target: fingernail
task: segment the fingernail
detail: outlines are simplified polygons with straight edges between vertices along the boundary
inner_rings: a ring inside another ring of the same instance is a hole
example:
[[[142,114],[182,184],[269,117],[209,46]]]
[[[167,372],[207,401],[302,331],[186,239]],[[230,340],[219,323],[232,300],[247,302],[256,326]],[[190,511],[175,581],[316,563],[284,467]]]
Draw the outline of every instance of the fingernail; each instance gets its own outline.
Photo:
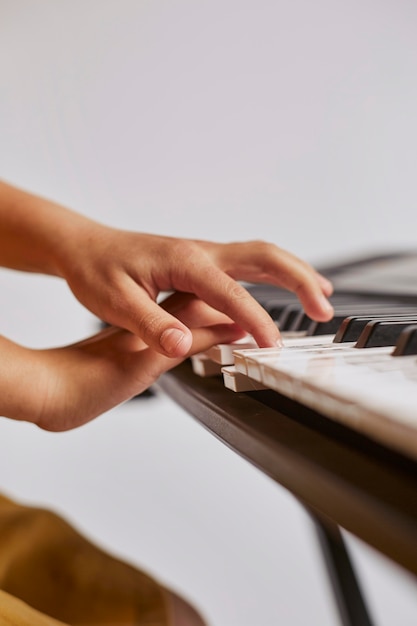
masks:
[[[160,343],[165,352],[169,354],[173,354],[178,355],[178,352],[184,353],[188,350],[188,346],[180,351],[179,349],[187,338],[184,332],[179,329],[173,328],[171,329],[166,329],[162,334],[160,338]]]
[[[277,339],[275,343],[276,345],[276,347],[280,348],[284,347],[284,344],[281,338],[280,338],[278,339]]]

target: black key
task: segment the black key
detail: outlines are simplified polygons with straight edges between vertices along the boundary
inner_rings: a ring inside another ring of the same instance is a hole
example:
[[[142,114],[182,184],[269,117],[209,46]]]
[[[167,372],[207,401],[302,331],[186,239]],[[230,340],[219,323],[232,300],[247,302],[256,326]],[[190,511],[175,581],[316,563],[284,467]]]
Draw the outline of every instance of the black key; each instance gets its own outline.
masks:
[[[359,317],[365,317],[365,315],[361,315],[361,313],[358,309],[353,310],[343,309],[339,312],[336,308],[334,316],[332,319],[326,322],[322,322],[312,321],[307,329],[307,335],[313,335],[336,334],[346,319],[359,319]],[[372,315],[367,311],[362,312],[366,314],[366,318],[369,322],[377,317]],[[358,331],[355,341],[359,337],[360,331]],[[339,342],[335,336],[334,342]],[[361,329],[362,330],[366,323],[364,323]]]
[[[259,297],[268,297],[272,298],[275,297],[279,297],[282,295],[288,295],[288,291],[282,288],[274,286],[269,284],[264,284],[261,283],[257,284],[252,284],[246,285],[246,288],[252,295],[256,300]]]
[[[277,320],[279,329],[282,331],[290,330],[293,323],[296,318],[302,310],[301,305],[299,304],[290,304],[284,308]]]
[[[375,308],[379,306],[387,306],[383,304],[370,303],[362,300],[356,301],[351,297],[343,296],[332,296],[329,300],[333,307],[335,317],[340,311],[340,322],[346,317],[350,315],[358,315],[362,312],[374,312]],[[308,331],[313,320],[303,311],[300,311],[300,313],[295,320],[290,330],[295,331]]]
[[[315,336],[331,334],[335,334],[339,328],[341,324],[346,317],[346,314],[335,314],[333,318],[329,321],[323,322],[314,321],[310,320],[310,323],[307,329],[307,335],[310,336],[315,335]]]
[[[356,348],[367,348],[387,346],[394,346],[402,331],[413,323],[413,322],[417,324],[417,316],[412,320],[405,319],[396,321],[390,320],[383,321],[379,320],[374,320],[366,325],[355,345]]]
[[[343,303],[336,304],[332,301],[334,309],[334,318],[328,322],[322,323],[314,322],[303,312],[296,318],[290,330],[295,331],[306,331],[308,335],[332,334],[336,332],[345,318],[363,316],[367,315],[372,317],[385,314],[399,315],[403,312],[412,312],[417,314],[417,307],[406,307],[402,304],[395,306],[389,306],[385,303],[366,302],[360,301],[352,303],[342,304]],[[333,320],[338,320],[338,322],[333,322]]]
[[[404,329],[401,333],[398,339],[394,350],[391,356],[400,356],[417,355],[417,325],[411,325]]]
[[[358,316],[354,315],[345,318],[337,331],[334,339],[334,343],[355,342],[359,339],[360,334],[368,323],[377,320],[400,320],[405,318],[405,317],[411,320],[417,315],[417,311],[414,307],[409,314],[405,313],[401,315],[396,313],[392,313],[385,312]]]
[[[312,320],[304,311],[305,310],[301,310],[294,320],[290,330],[293,331],[307,331],[310,324],[311,324]]]
[[[248,292],[254,297],[257,302],[266,309],[268,309],[269,303],[274,303],[277,305],[280,303],[287,304],[297,301],[297,297],[287,290],[269,285],[256,285],[247,287]]]
[[[271,299],[267,301],[266,300],[261,303],[264,309],[267,311],[274,321],[278,321],[286,308],[290,306],[296,306],[299,311],[300,307],[299,301],[295,298],[287,298],[285,299]]]

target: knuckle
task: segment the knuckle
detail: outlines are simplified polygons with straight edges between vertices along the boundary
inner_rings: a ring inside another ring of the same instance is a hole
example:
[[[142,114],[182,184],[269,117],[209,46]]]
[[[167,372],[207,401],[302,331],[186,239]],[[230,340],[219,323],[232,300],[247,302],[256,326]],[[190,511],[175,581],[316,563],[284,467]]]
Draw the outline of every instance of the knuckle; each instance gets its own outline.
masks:
[[[165,261],[169,269],[172,284],[179,289],[186,291],[189,286],[193,287],[193,281],[195,278],[195,269],[204,267],[205,253],[197,243],[191,240],[179,239],[172,242],[166,252],[166,257]]]
[[[248,242],[248,246],[253,249],[254,252],[260,254],[268,254],[272,252],[276,253],[278,249],[276,245],[267,241],[259,239],[255,239]]]
[[[232,280],[229,284],[227,291],[227,295],[228,299],[231,304],[241,303],[248,300],[249,296],[248,292],[246,290],[243,286],[236,282]]]
[[[234,302],[238,302],[242,300],[246,300],[248,297],[248,293],[244,287],[237,282],[233,281],[229,286],[228,291],[228,298]]]
[[[185,260],[188,262],[201,254],[201,250],[197,243],[190,240],[184,239],[176,239],[170,244],[169,257],[174,261],[181,260]]]
[[[257,241],[254,246],[256,253],[256,255],[260,262],[268,265],[276,262],[278,257],[282,256],[282,250],[272,243],[264,241]]]
[[[274,244],[263,240],[256,239],[246,243],[238,244],[239,246],[238,250],[240,258],[248,263],[248,265],[261,271],[276,271],[277,267],[282,263],[283,251]]]
[[[300,265],[297,271],[294,275],[294,287],[293,289],[296,294],[309,288],[312,282],[313,275],[308,266]]]
[[[127,304],[124,292],[121,288],[119,277],[117,273],[110,273],[106,278],[106,290],[103,296],[103,306],[106,313],[119,312],[125,310]]]

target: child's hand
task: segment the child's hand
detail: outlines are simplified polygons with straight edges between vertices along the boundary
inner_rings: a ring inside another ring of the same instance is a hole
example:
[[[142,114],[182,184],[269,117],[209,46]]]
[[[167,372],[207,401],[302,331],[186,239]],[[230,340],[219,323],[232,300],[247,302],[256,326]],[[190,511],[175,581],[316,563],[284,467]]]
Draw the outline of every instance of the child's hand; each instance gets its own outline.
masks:
[[[178,364],[183,358],[170,358],[149,347],[138,337],[123,329],[110,327],[89,338],[65,347],[43,350],[33,350],[21,347],[1,337],[0,344],[3,357],[0,366],[0,414],[11,418],[30,421],[47,430],[60,431],[78,427],[117,405],[145,390],[163,373]],[[162,305],[192,328],[192,347],[189,354],[204,351],[214,344],[234,341],[244,334],[241,329],[231,322],[227,317],[189,296],[175,294]],[[19,393],[12,392],[20,387]],[[28,381],[22,387],[22,380]]]
[[[308,264],[273,244],[258,241],[223,244],[166,237],[123,231],[107,227],[47,200],[32,195],[0,182],[0,265],[21,270],[42,272],[61,276],[66,280],[78,300],[97,316],[110,324],[129,330],[155,350],[172,357],[182,357],[189,353],[192,342],[190,327],[163,310],[156,302],[161,291],[175,291],[193,294],[215,309],[224,313],[255,338],[260,347],[274,346],[279,340],[279,331],[270,317],[238,281],[263,282],[283,287],[297,294],[306,312],[312,319],[323,321],[332,318],[333,310],[327,300],[332,291],[332,285]]]
[[[236,280],[263,282],[286,288],[296,293],[308,315],[317,320],[329,320],[334,312],[327,300],[332,291],[331,284],[308,264],[274,245],[258,241],[242,243],[221,244],[164,237],[116,230],[89,221],[66,246],[60,258],[60,273],[67,281],[76,297],[92,312],[110,324],[127,329],[141,338],[155,350],[173,357],[181,357],[189,353],[193,341],[188,323],[182,323],[160,307],[156,302],[159,292],[172,290],[194,294],[215,309],[226,314],[243,329],[252,335],[260,347],[274,346],[280,338],[278,329],[267,313]]]

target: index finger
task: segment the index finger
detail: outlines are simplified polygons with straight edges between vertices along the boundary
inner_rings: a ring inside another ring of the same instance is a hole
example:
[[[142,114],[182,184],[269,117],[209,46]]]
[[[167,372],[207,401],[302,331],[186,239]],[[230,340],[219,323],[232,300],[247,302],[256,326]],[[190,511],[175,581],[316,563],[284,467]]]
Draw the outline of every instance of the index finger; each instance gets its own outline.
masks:
[[[279,330],[269,315],[237,280],[267,283],[288,289],[297,295],[306,313],[313,319],[324,321],[332,317],[333,309],[327,298],[332,292],[331,282],[319,274],[308,264],[274,245],[261,242],[226,244],[208,244],[207,251],[213,262],[194,268],[192,291],[212,306],[225,313],[254,337],[260,347],[269,347],[275,345],[280,339]]]

